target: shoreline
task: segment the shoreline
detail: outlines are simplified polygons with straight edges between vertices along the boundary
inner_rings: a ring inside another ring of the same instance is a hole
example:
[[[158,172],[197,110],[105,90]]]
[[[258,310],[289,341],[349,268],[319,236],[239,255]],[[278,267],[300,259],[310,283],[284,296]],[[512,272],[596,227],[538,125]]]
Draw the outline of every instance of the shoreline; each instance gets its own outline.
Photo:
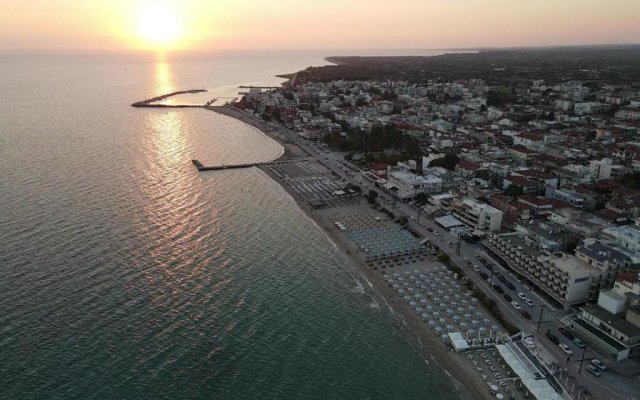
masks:
[[[447,376],[451,378],[458,394],[461,399],[469,400],[476,399],[493,399],[486,390],[486,385],[475,372],[470,370],[468,365],[462,364],[464,356],[446,349],[441,341],[428,329],[426,325],[388,285],[382,278],[382,274],[367,267],[355,254],[356,247],[345,238],[341,236],[337,229],[317,210],[312,209],[308,203],[298,197],[293,190],[267,168],[260,165],[259,169],[287,192],[303,212],[322,232],[330,243],[335,245],[337,255],[344,261],[355,277],[362,277],[372,290],[384,303],[398,321],[421,349],[423,358],[427,364],[435,363],[436,367],[441,367]]]
[[[340,233],[323,214],[321,210],[312,209],[306,201],[302,199],[284,182],[267,167],[263,166],[257,166],[261,171],[286,191],[292,198],[300,209],[323,233],[328,241],[334,245],[336,254],[346,263],[354,277],[362,277],[376,295],[381,298],[397,320],[421,348],[423,358],[427,364],[435,363],[437,367],[442,368],[447,376],[451,378],[458,395],[463,399],[492,399],[486,388],[486,384],[469,365],[465,364],[464,355],[447,350],[441,341],[429,330],[427,326],[411,309],[388,285],[382,278],[380,271],[371,270],[355,255],[356,247],[344,237]],[[255,128],[268,137],[278,142],[285,149],[282,155],[275,160],[292,159],[295,147],[298,152],[306,152],[296,145],[289,142],[282,136],[277,136],[270,132],[266,123],[247,115],[242,111],[226,106],[206,107],[204,108],[234,118]],[[316,161],[324,165],[320,159]]]

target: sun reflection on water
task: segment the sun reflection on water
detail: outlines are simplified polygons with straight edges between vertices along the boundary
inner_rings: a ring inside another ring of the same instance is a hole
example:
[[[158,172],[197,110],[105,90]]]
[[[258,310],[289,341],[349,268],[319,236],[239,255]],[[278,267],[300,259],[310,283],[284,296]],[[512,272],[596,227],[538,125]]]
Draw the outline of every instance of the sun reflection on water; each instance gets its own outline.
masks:
[[[215,213],[209,213],[205,219],[203,199],[200,190],[201,181],[190,160],[188,112],[174,109],[145,109],[144,149],[139,166],[138,199],[142,205],[145,220],[143,236],[151,243],[140,265],[143,279],[131,284],[130,290],[147,293],[150,302],[161,304],[176,298],[184,291],[194,291],[193,274],[208,264],[208,257],[202,255],[203,241],[207,241],[216,231],[210,225],[215,218]],[[164,94],[175,90],[176,85],[170,64],[160,58],[155,65],[155,79],[151,86],[157,94]],[[165,243],[160,246],[153,243]]]

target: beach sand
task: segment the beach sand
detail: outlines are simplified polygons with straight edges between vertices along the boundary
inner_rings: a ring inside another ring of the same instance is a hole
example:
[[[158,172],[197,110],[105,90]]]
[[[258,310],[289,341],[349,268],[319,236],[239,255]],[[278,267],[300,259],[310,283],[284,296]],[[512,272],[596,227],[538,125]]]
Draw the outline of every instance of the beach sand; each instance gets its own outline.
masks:
[[[416,340],[423,350],[423,356],[428,363],[434,363],[445,371],[452,379],[462,399],[493,399],[488,390],[486,384],[463,355],[448,350],[440,340],[400,297],[394,292],[384,280],[382,270],[371,270],[357,255],[357,248],[334,225],[329,219],[335,212],[354,214],[369,214],[374,211],[362,199],[360,204],[347,207],[324,209],[313,209],[305,200],[300,198],[289,186],[274,174],[265,165],[258,168],[283,187],[292,197],[298,205],[313,222],[326,234],[330,241],[336,244],[336,251],[355,275],[363,277],[374,292],[382,298],[395,316]],[[285,140],[283,136],[274,134],[266,123],[239,110],[228,107],[205,107],[208,109],[235,118],[256,128],[285,147],[285,153],[282,157],[300,158],[310,156],[303,149]]]

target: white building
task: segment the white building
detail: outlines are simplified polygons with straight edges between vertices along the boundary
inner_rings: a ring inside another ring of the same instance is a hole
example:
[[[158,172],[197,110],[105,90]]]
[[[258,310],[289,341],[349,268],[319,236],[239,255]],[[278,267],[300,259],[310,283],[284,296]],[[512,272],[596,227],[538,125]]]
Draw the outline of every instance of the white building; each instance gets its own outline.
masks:
[[[386,191],[402,201],[408,201],[412,199],[419,193],[433,194],[442,192],[443,184],[442,179],[436,176],[430,175],[423,176],[417,175],[403,168],[393,167],[388,171],[387,178],[387,182],[382,186]]]
[[[610,227],[602,230],[603,237],[613,241],[622,252],[630,257],[634,265],[640,263],[640,227],[634,226],[626,225],[624,226]]]
[[[599,161],[595,160],[590,161],[589,165],[591,177],[595,181],[607,179],[611,178],[612,164],[612,160],[608,158],[604,158]]]
[[[503,214],[503,212],[487,204],[478,201],[469,197],[467,197],[461,200],[454,201],[452,205],[452,213],[459,219],[467,225],[475,229],[479,230],[500,231]]]

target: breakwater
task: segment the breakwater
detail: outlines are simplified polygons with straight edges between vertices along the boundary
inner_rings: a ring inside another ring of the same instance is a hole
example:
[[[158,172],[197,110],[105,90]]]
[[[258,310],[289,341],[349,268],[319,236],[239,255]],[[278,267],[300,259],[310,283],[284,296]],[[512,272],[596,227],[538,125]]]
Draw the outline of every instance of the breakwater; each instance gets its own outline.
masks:
[[[208,166],[203,165],[199,160],[192,160],[192,162],[196,167],[200,171],[209,171],[220,170],[233,169],[248,168],[257,166],[261,166],[283,164],[294,162],[305,161],[312,160],[312,158],[299,158],[297,159],[293,159],[279,160],[263,162],[246,163],[234,164],[227,164]]]
[[[177,91],[133,103],[131,106],[136,107],[173,107],[171,108],[180,107],[203,107],[199,105],[175,105],[157,104],[153,104],[170,97],[182,94],[192,94],[196,93],[207,92],[207,89],[190,89],[192,90]]]

